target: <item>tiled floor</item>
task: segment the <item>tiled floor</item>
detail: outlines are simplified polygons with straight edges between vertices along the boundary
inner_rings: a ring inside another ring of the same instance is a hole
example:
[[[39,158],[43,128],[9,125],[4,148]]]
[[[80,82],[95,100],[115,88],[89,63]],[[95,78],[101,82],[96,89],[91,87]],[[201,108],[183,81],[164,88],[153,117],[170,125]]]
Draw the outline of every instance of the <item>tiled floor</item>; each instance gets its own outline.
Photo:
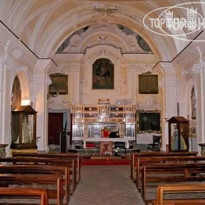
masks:
[[[113,165],[107,166],[99,165],[101,166],[94,165],[96,166],[82,166],[82,177],[73,196],[71,198],[70,205],[89,205],[93,204],[98,205],[144,205],[144,204],[138,191],[135,186],[135,184],[131,181],[130,177],[130,173],[129,166],[123,165]]]

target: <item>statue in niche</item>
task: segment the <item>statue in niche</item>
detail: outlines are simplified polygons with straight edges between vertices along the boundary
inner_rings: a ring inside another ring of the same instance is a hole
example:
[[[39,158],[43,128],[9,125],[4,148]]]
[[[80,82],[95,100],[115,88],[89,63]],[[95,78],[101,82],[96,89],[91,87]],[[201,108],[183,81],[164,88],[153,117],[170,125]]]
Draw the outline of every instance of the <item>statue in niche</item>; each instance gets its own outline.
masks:
[[[192,119],[196,119],[196,99],[195,90],[193,86],[191,93],[191,115]]]

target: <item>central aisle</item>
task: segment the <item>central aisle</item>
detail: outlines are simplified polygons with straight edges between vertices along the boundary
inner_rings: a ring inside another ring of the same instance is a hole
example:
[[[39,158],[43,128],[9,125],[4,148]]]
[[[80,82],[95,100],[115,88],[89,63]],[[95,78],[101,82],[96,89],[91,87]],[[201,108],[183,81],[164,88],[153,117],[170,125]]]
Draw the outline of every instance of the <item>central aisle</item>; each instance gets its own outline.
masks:
[[[140,195],[135,185],[130,178],[130,170],[129,166],[121,165],[102,166],[102,165],[98,166],[82,166],[82,175],[80,183],[78,185],[76,190],[74,194],[71,198],[70,205],[89,205],[93,204],[98,205],[144,205]]]

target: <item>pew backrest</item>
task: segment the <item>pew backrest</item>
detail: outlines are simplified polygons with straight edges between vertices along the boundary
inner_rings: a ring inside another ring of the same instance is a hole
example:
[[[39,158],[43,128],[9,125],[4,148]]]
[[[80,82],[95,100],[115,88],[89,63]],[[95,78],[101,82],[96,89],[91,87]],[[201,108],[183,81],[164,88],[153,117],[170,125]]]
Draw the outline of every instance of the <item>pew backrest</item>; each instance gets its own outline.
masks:
[[[164,199],[164,195],[168,193],[168,194],[189,193],[200,193],[205,192],[205,183],[200,183],[188,184],[182,183],[184,184],[161,184],[157,186],[156,202],[155,205],[164,205],[166,200]],[[173,205],[174,204],[193,204],[191,205],[203,203],[205,204],[205,200],[204,198],[202,199],[201,198],[197,199],[196,198],[192,200],[193,199],[185,200],[178,200],[178,202],[174,202],[174,198],[172,198]],[[201,199],[202,200],[204,201],[202,203]]]
[[[40,198],[40,204],[43,205],[48,205],[48,194],[46,189],[38,188],[23,188],[5,187],[0,187],[0,191],[1,201],[3,196],[6,197],[11,197],[15,196],[21,199],[24,199],[25,197],[29,197],[30,199],[38,197]],[[16,202],[15,202],[15,204],[20,204]],[[21,205],[23,204],[21,201]]]

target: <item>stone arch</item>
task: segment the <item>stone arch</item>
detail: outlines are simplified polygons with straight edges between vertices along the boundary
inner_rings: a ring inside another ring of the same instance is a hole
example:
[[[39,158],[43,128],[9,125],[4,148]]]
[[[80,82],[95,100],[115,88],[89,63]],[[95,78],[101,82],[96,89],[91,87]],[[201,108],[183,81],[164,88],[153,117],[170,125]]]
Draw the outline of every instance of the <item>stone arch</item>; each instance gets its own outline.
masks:
[[[21,106],[21,87],[20,82],[18,76],[15,76],[12,87],[12,91],[11,106],[11,111],[13,111],[19,107]]]
[[[25,103],[30,104],[31,98],[30,93],[29,82],[27,77],[25,73],[23,72],[19,72],[18,74],[14,76],[14,78],[12,82],[13,82],[11,86],[12,92],[11,90],[12,96],[12,100],[13,102],[13,97],[16,98],[13,95],[14,86],[18,86],[20,91],[20,103],[19,101],[18,106],[24,105]],[[16,109],[18,107],[12,107],[12,110]]]
[[[38,52],[40,56],[53,56],[57,50],[60,45],[65,41],[67,37],[71,35],[76,31],[87,26],[93,25],[94,24],[99,21],[102,22],[105,20],[104,17],[99,16],[101,17],[96,18],[96,15],[89,13],[85,11],[81,10],[81,11],[78,12],[78,18],[76,15],[75,21],[69,21],[69,19],[66,19],[66,15],[61,18],[62,19],[57,19],[54,24],[55,24],[56,28],[55,30],[50,30],[46,32],[39,42],[41,42],[38,47],[37,54]],[[167,43],[167,38],[150,38],[144,30],[145,29],[140,29],[144,26],[142,25],[138,25],[139,23],[138,21],[137,25],[139,26],[136,26],[136,20],[125,15],[121,14],[119,14],[115,19],[115,23],[118,24],[124,25],[125,27],[129,28],[135,32],[142,36],[149,45],[154,54],[159,57],[161,56],[162,57],[170,59],[174,55],[176,48],[174,42],[170,39]],[[113,23],[113,19],[108,17],[107,21]],[[89,19],[93,19],[94,17],[97,21],[92,21]],[[167,48],[168,47],[170,49],[164,49],[165,47]],[[83,15],[79,15],[79,12],[82,14]],[[54,43],[51,45],[52,40]],[[76,25],[81,25],[77,27]],[[68,25],[69,27],[71,29],[68,29]]]
[[[27,75],[26,76],[25,72],[21,71],[23,72],[19,72],[17,75],[19,79],[21,88],[21,105],[25,104],[26,103],[30,103],[31,99],[30,92],[29,83]]]

